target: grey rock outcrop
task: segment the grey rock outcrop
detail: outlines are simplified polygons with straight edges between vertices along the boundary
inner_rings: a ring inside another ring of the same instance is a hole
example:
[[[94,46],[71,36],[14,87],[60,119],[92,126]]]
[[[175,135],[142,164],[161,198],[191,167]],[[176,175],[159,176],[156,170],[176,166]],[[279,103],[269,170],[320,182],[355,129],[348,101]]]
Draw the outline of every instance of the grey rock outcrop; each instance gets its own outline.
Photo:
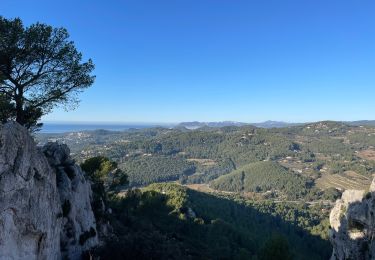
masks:
[[[330,240],[333,246],[333,252],[330,260],[339,259],[356,259],[360,260],[375,259],[375,243],[374,239],[375,231],[375,179],[374,179],[368,192],[361,190],[348,190],[344,192],[341,199],[336,202],[335,206],[332,210],[330,216]]]
[[[88,250],[98,244],[98,242],[95,219],[91,206],[92,191],[90,183],[86,181],[80,168],[69,156],[70,152],[69,148],[64,144],[52,143],[48,143],[42,149],[50,165],[53,169],[55,173],[60,202],[62,209],[62,219],[60,237],[60,249],[63,257],[68,257],[68,259],[78,259],[84,251]]]
[[[49,143],[42,149],[37,148],[33,139],[26,129],[15,123],[4,124],[0,126],[0,259],[60,259],[64,258],[79,259],[82,253],[98,243],[95,220],[91,207],[91,191],[90,184],[85,180],[81,170],[69,156],[68,146]]]

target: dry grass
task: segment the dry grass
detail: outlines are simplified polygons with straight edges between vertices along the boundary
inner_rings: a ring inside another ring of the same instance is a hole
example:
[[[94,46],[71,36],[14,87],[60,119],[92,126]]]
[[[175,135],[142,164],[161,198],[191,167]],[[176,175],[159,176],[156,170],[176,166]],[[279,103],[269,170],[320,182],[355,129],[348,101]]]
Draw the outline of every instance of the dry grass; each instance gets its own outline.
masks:
[[[205,192],[207,193],[215,191],[213,190],[210,188],[209,188],[208,184],[190,184],[188,185],[184,185],[187,187],[193,190],[199,191],[201,192]]]
[[[183,185],[190,189],[202,192],[209,193],[226,194],[235,194],[235,192],[223,191],[221,191],[210,188],[208,184],[189,184],[187,185]]]
[[[217,164],[217,162],[213,160],[209,159],[204,159],[194,158],[190,158],[192,159],[187,159],[187,161],[194,162],[201,164],[203,166],[213,166]]]
[[[357,154],[360,158],[364,159],[369,160],[374,160],[375,162],[375,150],[371,149],[366,149],[368,150],[363,150],[357,153],[359,154]]]
[[[345,173],[341,174],[329,174],[327,173],[322,175],[322,177],[316,180],[316,186],[322,189],[327,189],[333,187],[342,190],[351,189],[362,190],[366,190],[369,186],[371,183],[371,179],[365,176],[359,174],[353,171],[346,171]]]

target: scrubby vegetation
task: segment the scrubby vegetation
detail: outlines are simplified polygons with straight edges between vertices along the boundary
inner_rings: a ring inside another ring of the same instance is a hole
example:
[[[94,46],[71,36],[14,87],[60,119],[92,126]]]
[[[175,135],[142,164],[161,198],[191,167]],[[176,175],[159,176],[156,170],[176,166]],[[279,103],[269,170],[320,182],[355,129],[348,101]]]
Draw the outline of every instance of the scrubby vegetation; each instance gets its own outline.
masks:
[[[115,236],[110,238],[105,246],[97,249],[95,253],[103,259],[215,259],[271,259],[328,259],[331,251],[329,242],[316,235],[311,235],[309,230],[318,229],[322,224],[322,217],[317,210],[307,208],[302,205],[298,207],[293,205],[257,204],[238,198],[231,198],[200,193],[175,184],[155,184],[140,190],[129,190],[124,197],[118,197],[112,200],[110,205],[113,211],[110,222],[115,230]],[[325,226],[323,233],[327,231]]]
[[[111,160],[106,157],[99,156],[97,157],[90,158],[81,164],[81,168],[85,171],[87,177],[94,183],[98,183],[102,184],[105,189],[109,191],[110,190],[114,190],[122,187],[128,184],[128,176],[123,171],[119,169],[117,163]]]

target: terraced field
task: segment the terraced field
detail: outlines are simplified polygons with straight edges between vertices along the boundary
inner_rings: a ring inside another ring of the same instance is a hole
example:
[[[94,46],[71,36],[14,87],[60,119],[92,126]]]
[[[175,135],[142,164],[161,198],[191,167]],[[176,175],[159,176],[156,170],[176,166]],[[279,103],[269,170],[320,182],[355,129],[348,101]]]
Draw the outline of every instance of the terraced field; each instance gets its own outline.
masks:
[[[365,176],[355,173],[357,172],[351,171],[347,171],[342,174],[323,174],[321,178],[317,179],[316,182],[317,187],[322,188],[320,189],[336,188],[342,190],[351,189],[366,190],[369,186],[371,183],[371,179]]]
[[[373,149],[368,149],[366,150],[365,150],[358,152],[358,156],[363,159],[368,160],[375,160],[375,150]]]

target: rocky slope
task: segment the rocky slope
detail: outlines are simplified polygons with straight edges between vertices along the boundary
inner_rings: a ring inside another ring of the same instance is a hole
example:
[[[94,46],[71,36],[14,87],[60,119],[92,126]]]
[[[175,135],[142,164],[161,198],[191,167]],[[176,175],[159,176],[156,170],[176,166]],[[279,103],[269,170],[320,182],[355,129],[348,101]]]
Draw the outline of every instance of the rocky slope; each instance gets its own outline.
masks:
[[[42,148],[37,148],[32,138],[26,129],[15,123],[10,123],[5,125],[0,125],[0,259],[79,259],[82,253],[98,243],[95,219],[91,207],[91,191],[90,184],[85,180],[81,170],[69,156],[68,146],[51,143]]]
[[[331,227],[330,232],[330,239],[333,246],[333,251],[331,260],[338,259],[356,259],[360,260],[375,259],[375,243],[374,239],[375,231],[375,179],[374,179],[368,192],[361,190],[348,190],[344,192],[341,199],[337,201],[335,206],[331,212],[330,217],[330,223]]]

